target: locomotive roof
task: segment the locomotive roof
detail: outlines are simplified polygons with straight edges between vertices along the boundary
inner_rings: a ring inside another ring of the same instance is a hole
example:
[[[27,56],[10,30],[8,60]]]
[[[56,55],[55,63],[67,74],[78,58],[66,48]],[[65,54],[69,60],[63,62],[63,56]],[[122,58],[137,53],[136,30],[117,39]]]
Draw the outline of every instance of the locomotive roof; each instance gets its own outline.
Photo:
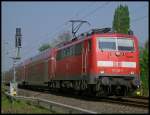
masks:
[[[81,42],[85,40],[93,38],[91,37],[94,36],[105,36],[103,37],[107,36],[110,37],[108,36],[115,37],[124,37],[131,38],[132,37],[133,39],[133,34],[126,34],[118,33],[114,32],[111,28],[105,28],[101,29],[92,29],[89,31],[81,34],[77,37],[72,39],[72,40],[65,42],[63,42],[59,44],[56,46],[58,49],[58,50],[61,49],[68,47],[77,43]]]

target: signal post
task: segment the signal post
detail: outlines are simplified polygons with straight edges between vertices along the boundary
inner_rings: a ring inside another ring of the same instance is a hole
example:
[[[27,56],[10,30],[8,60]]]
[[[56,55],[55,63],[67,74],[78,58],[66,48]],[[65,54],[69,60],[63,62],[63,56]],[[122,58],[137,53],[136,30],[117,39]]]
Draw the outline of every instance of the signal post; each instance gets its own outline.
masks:
[[[21,28],[16,28],[15,41],[15,54],[16,52],[15,57],[11,57],[13,60],[13,65],[14,73],[14,77],[12,82],[10,82],[10,93],[12,96],[16,96],[17,94],[17,89],[16,74],[16,69],[15,68],[17,60],[18,62],[21,58],[20,55],[21,41],[22,37],[21,32]]]

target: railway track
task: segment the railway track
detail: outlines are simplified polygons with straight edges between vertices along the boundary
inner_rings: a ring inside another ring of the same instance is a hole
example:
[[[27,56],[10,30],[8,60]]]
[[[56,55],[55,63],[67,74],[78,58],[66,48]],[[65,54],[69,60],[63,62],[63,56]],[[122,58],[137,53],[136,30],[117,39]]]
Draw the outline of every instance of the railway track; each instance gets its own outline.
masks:
[[[123,112],[120,113],[126,113],[127,111],[131,111],[128,113],[132,113],[132,110],[135,111],[148,111],[148,106],[149,102],[147,97],[147,99],[139,99],[131,97],[122,98],[118,98],[111,96],[113,97],[103,98],[96,97],[84,95],[77,95],[69,93],[54,91],[34,89],[29,89],[21,88],[21,89],[19,88],[20,91],[19,91],[21,95],[27,96],[38,97],[52,100],[66,104],[83,108],[84,109],[91,110],[97,112],[106,111],[103,113],[109,113],[111,108],[111,107],[114,108],[117,110],[112,109],[111,111],[113,111],[112,113],[116,111],[125,111]],[[103,110],[107,108],[109,109],[107,110]],[[136,112],[138,113],[140,112]],[[125,107],[125,110],[124,109]]]
[[[110,97],[102,100],[105,100],[103,101],[114,103],[125,105],[137,107],[144,108],[148,108],[149,104],[149,102],[148,98],[144,99],[138,98],[139,99],[135,98],[128,97],[124,98],[126,97],[120,98],[113,97],[115,98],[111,97]]]
[[[129,98],[140,99],[148,100],[149,98],[150,97],[142,96],[133,96]]]
[[[149,98],[147,97],[123,97],[119,98],[114,96],[111,96],[106,98],[102,98],[93,96],[89,96],[85,95],[86,96],[82,95],[84,96],[80,95],[77,95],[65,93],[62,93],[54,91],[52,92],[51,90],[51,93],[65,96],[69,96],[81,99],[89,100],[94,101],[99,101],[104,102],[115,103],[123,105],[138,107],[143,108],[148,108],[149,104]],[[39,94],[36,94],[35,96],[40,94],[41,92],[40,90]],[[36,89],[33,90],[37,91]],[[46,92],[49,93],[49,91]]]

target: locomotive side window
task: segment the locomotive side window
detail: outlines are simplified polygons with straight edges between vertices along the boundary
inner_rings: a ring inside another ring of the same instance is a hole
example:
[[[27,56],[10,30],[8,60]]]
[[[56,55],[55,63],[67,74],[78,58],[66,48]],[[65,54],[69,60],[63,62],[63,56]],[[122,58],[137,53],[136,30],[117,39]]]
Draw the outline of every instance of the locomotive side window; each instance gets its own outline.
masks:
[[[99,49],[104,50],[116,50],[116,40],[113,38],[100,38],[98,42]]]
[[[123,50],[129,51],[133,51],[134,49],[134,44],[133,40],[129,39],[125,39],[127,38],[123,39],[117,39],[118,46],[118,50],[119,50],[123,51],[121,50],[125,51]]]
[[[78,43],[80,44],[76,44],[75,47],[75,55],[80,55],[82,51],[82,43]]]
[[[65,55],[65,50],[63,50],[65,49],[61,50],[61,54],[60,59],[63,59]]]
[[[61,52],[62,54],[62,50],[59,50],[56,57],[56,60],[60,60],[62,57]]]
[[[63,49],[62,51],[62,55],[61,59],[65,58],[66,54],[66,49]]]
[[[74,54],[74,46],[71,46],[70,49],[70,56],[73,56]]]
[[[70,48],[69,46],[66,50],[66,57],[70,56]]]
[[[56,58],[58,60],[60,60],[70,56],[79,55],[81,54],[82,50],[82,43],[80,43],[72,46],[58,51]]]

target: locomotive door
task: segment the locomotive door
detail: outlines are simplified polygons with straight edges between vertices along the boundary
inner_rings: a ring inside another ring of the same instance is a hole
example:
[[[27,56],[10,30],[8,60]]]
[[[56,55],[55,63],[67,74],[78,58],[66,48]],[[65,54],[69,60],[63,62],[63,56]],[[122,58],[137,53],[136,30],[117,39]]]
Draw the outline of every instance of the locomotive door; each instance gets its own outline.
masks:
[[[88,40],[87,40],[83,43],[82,56],[82,76],[86,76],[87,75],[88,67]]]
[[[51,78],[55,78],[55,74],[56,66],[56,55],[55,50],[52,51],[51,62],[51,68],[50,66],[51,70],[50,68],[51,72]]]

